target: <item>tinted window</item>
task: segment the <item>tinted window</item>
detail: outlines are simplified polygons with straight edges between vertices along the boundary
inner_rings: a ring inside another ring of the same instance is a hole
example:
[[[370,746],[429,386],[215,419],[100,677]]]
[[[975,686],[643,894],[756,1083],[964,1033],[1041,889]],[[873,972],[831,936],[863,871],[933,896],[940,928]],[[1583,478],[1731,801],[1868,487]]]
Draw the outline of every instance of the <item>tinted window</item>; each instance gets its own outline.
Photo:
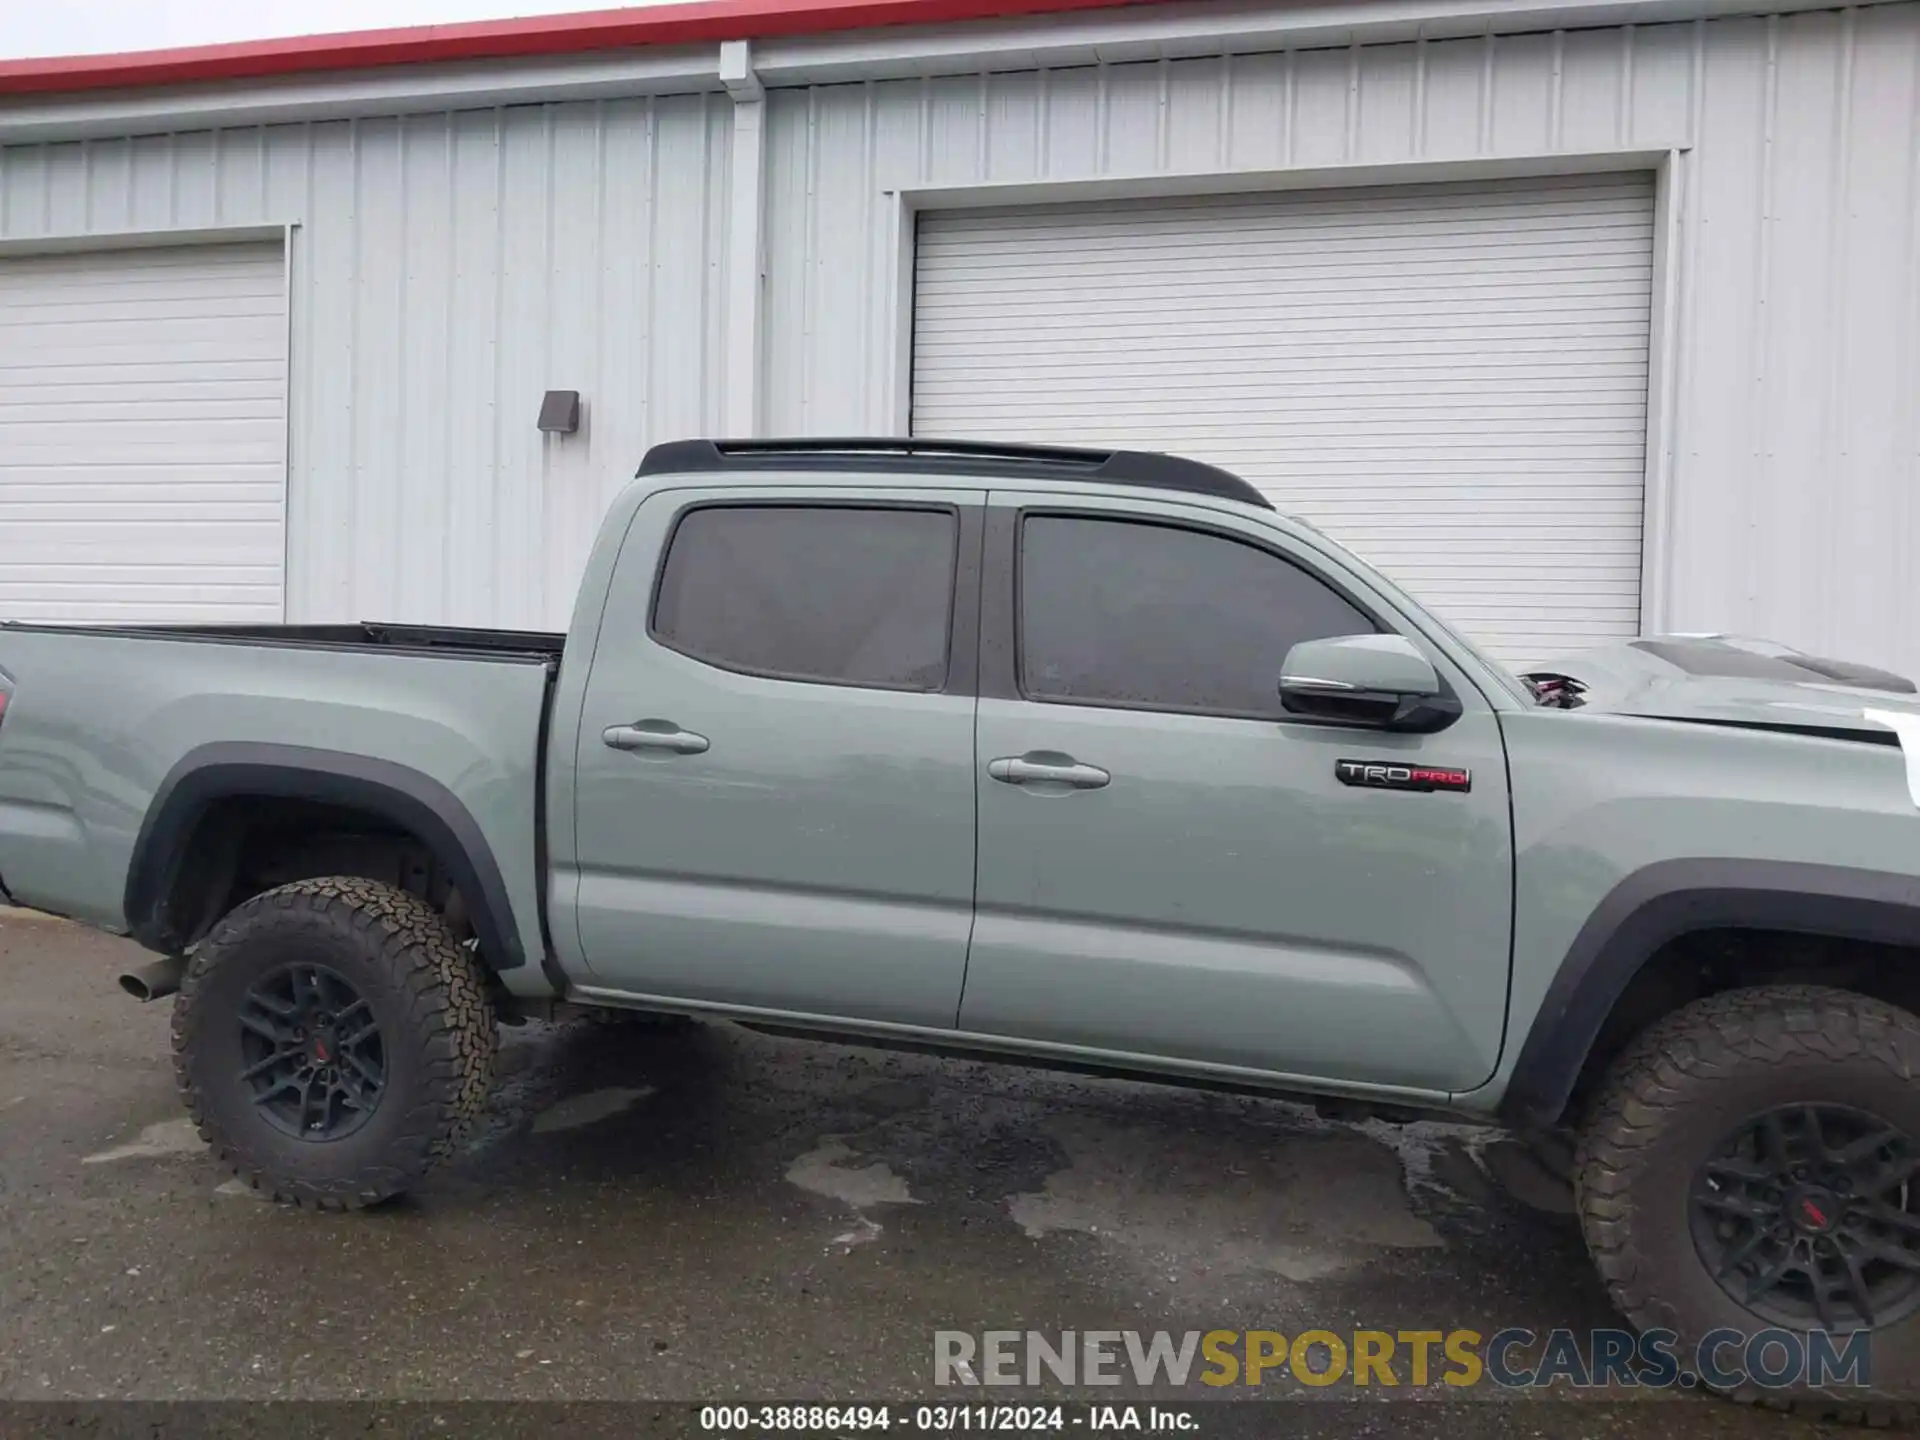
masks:
[[[952,512],[828,507],[745,506],[700,508],[685,515],[673,532],[652,619],[655,637],[674,648],[719,666],[792,678],[896,689],[938,690],[945,681],[957,520]]]
[[[1245,715],[1281,715],[1277,682],[1289,647],[1306,639],[1376,631],[1368,618],[1314,575],[1262,549],[1210,534],[1167,526],[1094,519],[1031,516],[1021,527],[1021,687],[1028,697]]]

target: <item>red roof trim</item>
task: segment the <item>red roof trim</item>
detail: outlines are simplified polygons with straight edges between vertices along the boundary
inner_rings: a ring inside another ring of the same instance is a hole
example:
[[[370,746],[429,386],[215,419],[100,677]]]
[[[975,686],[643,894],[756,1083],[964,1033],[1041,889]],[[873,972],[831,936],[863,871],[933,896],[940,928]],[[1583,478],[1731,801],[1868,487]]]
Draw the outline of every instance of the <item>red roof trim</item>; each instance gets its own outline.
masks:
[[[396,65],[585,52],[604,49],[665,46],[914,24],[933,24],[1115,7],[1149,0],[696,0],[690,3],[506,20],[308,36],[155,51],[0,61],[0,95],[214,82]]]

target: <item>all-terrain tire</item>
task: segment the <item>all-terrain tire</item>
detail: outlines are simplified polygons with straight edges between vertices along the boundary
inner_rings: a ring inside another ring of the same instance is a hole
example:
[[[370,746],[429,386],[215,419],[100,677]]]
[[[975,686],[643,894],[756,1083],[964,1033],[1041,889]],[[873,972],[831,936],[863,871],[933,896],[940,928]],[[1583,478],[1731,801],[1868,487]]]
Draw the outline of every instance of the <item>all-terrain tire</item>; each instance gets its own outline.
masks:
[[[244,1181],[280,1200],[323,1209],[358,1209],[406,1191],[453,1152],[487,1100],[498,1043],[496,1024],[477,959],[457,942],[440,914],[420,899],[389,885],[349,876],[300,881],[257,895],[223,918],[198,947],[184,975],[171,1022],[178,1089],[201,1136]],[[242,1075],[240,1010],[252,985],[290,963],[323,965],[355,987],[378,1021],[386,1068],[385,1088],[363,1124],[340,1139],[313,1141],[269,1125]]]
[[[1696,1247],[1689,1224],[1689,1197],[1697,1169],[1740,1125],[1781,1106],[1835,1105],[1867,1111],[1920,1140],[1920,1018],[1894,1006],[1845,991],[1809,985],[1776,985],[1731,991],[1690,1004],[1649,1027],[1614,1063],[1581,1136],[1573,1174],[1585,1240],[1614,1303],[1639,1331],[1666,1329],[1680,1337],[1675,1356],[1684,1368],[1706,1334],[1724,1326],[1750,1334],[1776,1327],[1724,1291]],[[1911,1424],[1920,1412],[1920,1311],[1872,1332],[1869,1386],[1768,1389],[1748,1383],[1721,1393],[1815,1419],[1882,1425]]]

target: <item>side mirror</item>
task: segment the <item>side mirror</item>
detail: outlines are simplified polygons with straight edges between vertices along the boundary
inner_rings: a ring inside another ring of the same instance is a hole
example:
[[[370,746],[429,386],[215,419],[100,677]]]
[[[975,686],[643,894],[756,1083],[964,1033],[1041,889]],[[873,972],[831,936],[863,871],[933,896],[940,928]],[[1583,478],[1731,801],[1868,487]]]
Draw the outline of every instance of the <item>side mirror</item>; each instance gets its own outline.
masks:
[[[1285,659],[1279,685],[1283,707],[1288,713],[1359,727],[1414,731],[1440,730],[1461,714],[1458,701],[1448,692],[1431,662],[1409,641],[1398,634],[1369,634],[1310,640],[1293,646]]]

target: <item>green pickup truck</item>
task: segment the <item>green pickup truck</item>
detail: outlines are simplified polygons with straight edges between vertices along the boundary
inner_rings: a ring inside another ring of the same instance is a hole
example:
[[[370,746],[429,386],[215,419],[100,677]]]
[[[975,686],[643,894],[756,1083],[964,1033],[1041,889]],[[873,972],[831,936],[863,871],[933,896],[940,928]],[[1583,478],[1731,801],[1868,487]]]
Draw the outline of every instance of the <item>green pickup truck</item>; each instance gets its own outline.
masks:
[[[1345,1111],[1476,1118],[1572,1148],[1572,1176],[1591,1254],[1625,1315],[1693,1341],[1721,1327],[1872,1334],[1875,1396],[1920,1365],[1920,697],[1904,678],[1735,637],[1660,636],[1512,674],[1334,541],[1227,472],[1174,456],[902,440],[678,442],[656,447],[605,519],[566,635],[400,626],[0,627],[0,883],[13,901],[131,936],[161,958],[122,982],[143,999],[173,994],[178,1085],[207,1142],[255,1186],[306,1205],[356,1208],[408,1189],[450,1150],[486,1099],[499,1024],[579,1006],[716,1016],[792,1031],[1318,1098]]]

